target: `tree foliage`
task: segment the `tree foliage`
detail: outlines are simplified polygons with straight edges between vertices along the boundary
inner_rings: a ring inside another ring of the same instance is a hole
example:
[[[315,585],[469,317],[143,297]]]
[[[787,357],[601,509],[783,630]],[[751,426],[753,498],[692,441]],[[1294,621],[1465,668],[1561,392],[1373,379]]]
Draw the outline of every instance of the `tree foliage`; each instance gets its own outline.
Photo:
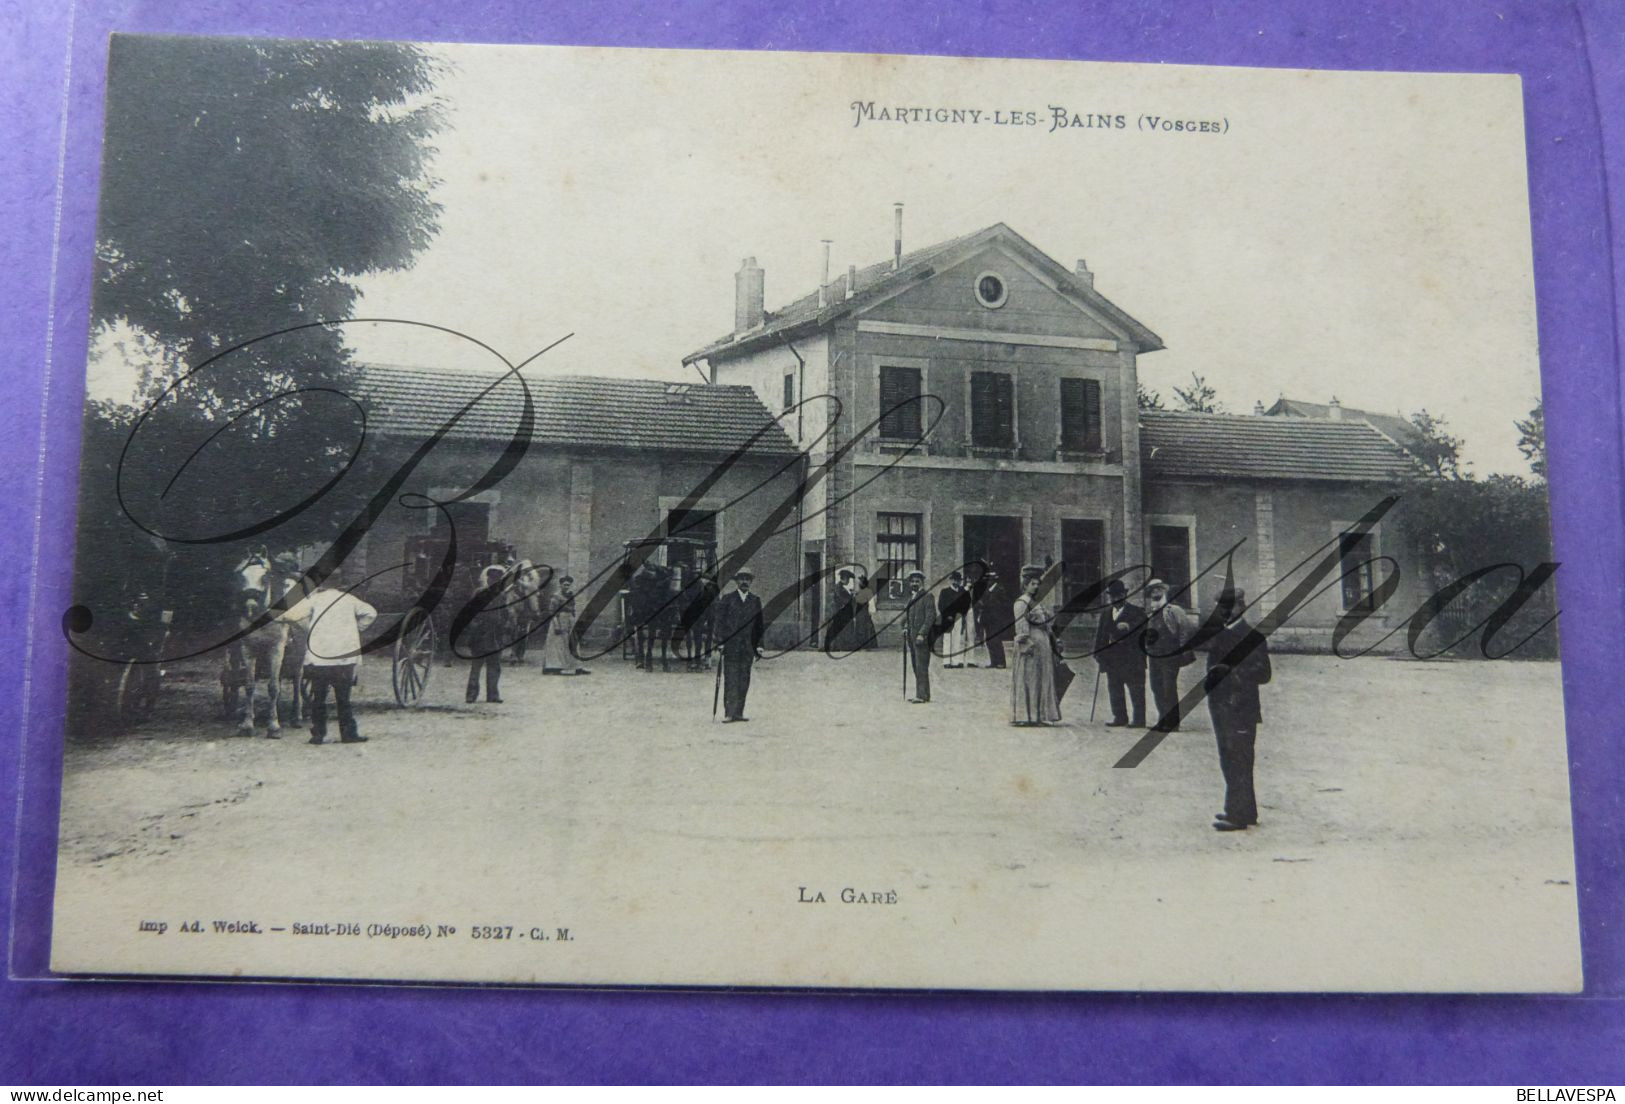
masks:
[[[102,327],[122,320],[194,364],[215,351],[288,326],[349,315],[358,295],[353,279],[361,274],[405,267],[438,229],[429,165],[441,111],[431,96],[439,65],[418,48],[399,44],[193,39],[117,36],[111,48],[94,322]],[[247,358],[235,381],[250,395],[264,389]],[[325,351],[331,354],[340,349],[336,333]]]
[[[1531,470],[1537,478],[1544,480],[1547,474],[1546,439],[1544,420],[1544,404],[1541,398],[1530,412],[1528,419],[1515,420],[1514,424],[1520,435],[1517,444],[1521,453],[1530,463]]]
[[[110,51],[102,195],[92,316],[94,342],[135,371],[134,402],[96,401],[86,406],[78,597],[93,610],[119,604],[131,589],[155,591],[163,575],[198,595],[241,555],[246,541],[211,540],[300,503],[333,479],[337,488],[259,542],[277,549],[329,538],[371,489],[357,464],[362,415],[352,396],[353,369],[339,327],[309,325],[352,315],[363,274],[407,267],[438,230],[430,143],[442,116],[433,92],[442,64],[419,48],[398,44],[116,36]]]
[[[1185,386],[1174,386],[1173,390],[1182,410],[1193,412],[1206,413],[1221,413],[1224,409],[1223,404],[1217,401],[1217,390],[1207,383],[1204,377],[1193,372],[1190,384]]]
[[[1410,451],[1431,475],[1446,479],[1459,479],[1465,477],[1467,467],[1460,459],[1460,451],[1464,440],[1449,433],[1446,419],[1423,409],[1412,414],[1410,421],[1419,435],[1419,439],[1408,443]]]
[[[1137,383],[1137,408],[1142,411],[1160,411],[1165,409],[1164,400],[1158,391],[1148,388],[1142,383]]]
[[[1446,419],[1422,410],[1410,419],[1424,440],[1411,446],[1426,470],[1405,490],[1404,528],[1422,555],[1429,593],[1435,593],[1472,572],[1507,564],[1458,596],[1435,621],[1433,648],[1453,641],[1469,627],[1484,622],[1515,592],[1520,571],[1526,574],[1553,560],[1548,493],[1544,483],[1501,474],[1479,480],[1458,457],[1463,441],[1447,432]],[[1498,646],[1507,647],[1527,636],[1557,614],[1555,585],[1548,581],[1497,636]],[[1554,627],[1547,626],[1514,653],[1523,659],[1555,656],[1559,640]],[[1480,634],[1474,632],[1454,649],[1464,654],[1476,654]]]

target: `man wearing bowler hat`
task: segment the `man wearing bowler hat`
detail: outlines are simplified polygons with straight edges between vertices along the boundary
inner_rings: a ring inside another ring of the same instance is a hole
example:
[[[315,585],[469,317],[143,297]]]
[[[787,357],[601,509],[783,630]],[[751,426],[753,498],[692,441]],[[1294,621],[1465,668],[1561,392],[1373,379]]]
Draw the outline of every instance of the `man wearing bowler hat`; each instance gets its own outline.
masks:
[[[1142,646],[1140,636],[1145,620],[1144,610],[1127,601],[1127,590],[1123,581],[1114,579],[1107,585],[1108,604],[1101,614],[1097,629],[1094,655],[1107,681],[1112,718],[1107,727],[1145,727],[1145,709],[1146,654]],[[1133,712],[1131,721],[1127,710],[1131,703]]]
[[[735,588],[718,599],[716,607],[716,633],[722,648],[722,677],[724,685],[724,723],[748,721],[744,714],[754,660],[762,657],[764,626],[761,599],[751,592],[754,574],[750,568],[742,567],[734,575]]]
[[[1213,722],[1226,790],[1224,810],[1216,816],[1213,826],[1218,831],[1242,830],[1258,823],[1253,774],[1256,733],[1261,720],[1259,686],[1269,682],[1272,674],[1266,638],[1244,619],[1245,595],[1240,587],[1228,587],[1221,592],[1208,629],[1206,686],[1208,707]]]
[[[1169,600],[1169,586],[1160,579],[1153,579],[1146,586],[1148,602],[1142,645],[1147,655],[1152,698],[1159,714],[1154,729],[1164,732],[1177,732],[1180,728],[1178,678],[1179,668],[1195,660],[1194,651],[1184,647],[1191,634],[1185,611]]]
[[[916,684],[914,696],[909,699],[911,703],[929,703],[931,699],[930,669],[931,649],[938,632],[938,615],[935,601],[925,585],[925,572],[915,569],[906,575],[910,595],[904,618],[905,643]]]

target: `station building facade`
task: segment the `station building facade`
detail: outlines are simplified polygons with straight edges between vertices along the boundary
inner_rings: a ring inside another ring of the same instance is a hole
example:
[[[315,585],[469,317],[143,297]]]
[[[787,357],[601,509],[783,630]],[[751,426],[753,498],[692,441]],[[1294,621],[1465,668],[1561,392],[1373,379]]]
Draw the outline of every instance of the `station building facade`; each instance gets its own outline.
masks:
[[[1325,545],[1342,552],[1338,572],[1292,618],[1280,639],[1323,648],[1340,617],[1370,600],[1389,559],[1401,572],[1401,590],[1361,631],[1378,637],[1416,609],[1420,564],[1403,531],[1403,498],[1362,541],[1338,541],[1339,534],[1419,473],[1407,450],[1364,420],[1274,415],[1220,415],[1141,410],[1138,401],[1138,359],[1164,348],[1157,334],[1100,293],[1084,261],[1068,269],[1003,223],[905,255],[899,237],[890,260],[835,276],[778,311],[765,310],[765,272],[748,257],[735,275],[734,330],[684,358],[718,388],[749,388],[822,478],[805,503],[796,552],[803,578],[851,564],[873,571],[884,562],[897,582],[877,599],[882,609],[903,604],[903,574],[917,567],[935,581],[962,564],[985,559],[1013,584],[1023,564],[1062,561],[1064,599],[1121,572],[1133,588],[1154,573],[1183,591],[1182,604],[1204,610],[1218,593],[1225,565],[1265,610],[1283,598]],[[817,620],[829,592],[813,590],[801,617]]]

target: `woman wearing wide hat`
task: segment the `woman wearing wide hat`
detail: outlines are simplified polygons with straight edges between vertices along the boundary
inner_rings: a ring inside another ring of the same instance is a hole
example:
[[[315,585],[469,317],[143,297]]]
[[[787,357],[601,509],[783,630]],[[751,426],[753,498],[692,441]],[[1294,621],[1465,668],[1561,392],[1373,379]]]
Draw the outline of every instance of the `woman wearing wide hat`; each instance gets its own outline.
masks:
[[[1013,604],[1014,653],[1010,658],[1012,677],[1012,723],[1016,725],[1046,725],[1060,722],[1061,716],[1055,680],[1055,650],[1053,636],[1054,613],[1041,601],[1038,593],[1045,570],[1037,565],[1028,565],[1021,570],[1021,593]]]

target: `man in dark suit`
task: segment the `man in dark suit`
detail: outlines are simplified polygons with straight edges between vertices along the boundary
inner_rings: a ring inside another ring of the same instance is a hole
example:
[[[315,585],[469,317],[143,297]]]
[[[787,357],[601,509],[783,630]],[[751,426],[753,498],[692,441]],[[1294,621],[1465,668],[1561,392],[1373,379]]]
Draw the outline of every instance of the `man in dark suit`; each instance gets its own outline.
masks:
[[[724,686],[724,722],[747,721],[744,712],[754,660],[761,658],[764,632],[763,610],[760,598],[750,592],[755,574],[746,566],[735,573],[735,588],[718,599],[715,609],[716,632],[722,651],[722,675]]]
[[[1012,600],[1005,586],[1000,582],[996,571],[989,567],[984,573],[981,581],[979,598],[976,604],[978,622],[982,629],[984,641],[989,655],[989,667],[1004,670],[1007,666],[1005,643],[1014,636]]]
[[[1226,790],[1224,810],[1216,818],[1213,827],[1220,831],[1237,831],[1258,823],[1253,773],[1256,732],[1261,720],[1260,685],[1270,682],[1272,674],[1266,638],[1244,619],[1245,595],[1241,588],[1226,588],[1220,595],[1210,623],[1202,632],[1208,633],[1206,686],[1209,712],[1213,722]]]
[[[930,674],[931,649],[938,631],[938,613],[936,604],[929,590],[924,587],[925,577],[923,571],[913,570],[907,576],[910,595],[904,618],[905,644],[916,683],[915,695],[909,699],[911,703],[929,703],[931,699]]]
[[[835,611],[826,628],[823,649],[827,655],[838,651],[844,655],[861,647],[857,639],[856,604],[857,579],[855,573],[847,568],[841,568],[837,574],[837,585],[832,595],[835,606]]]
[[[1107,727],[1145,727],[1145,703],[1146,657],[1139,638],[1145,622],[1144,611],[1127,601],[1127,588],[1121,580],[1112,580],[1107,589],[1108,605],[1100,616],[1096,635],[1094,655],[1107,681],[1112,718]],[[1130,703],[1132,711],[1132,722],[1127,711]]]

